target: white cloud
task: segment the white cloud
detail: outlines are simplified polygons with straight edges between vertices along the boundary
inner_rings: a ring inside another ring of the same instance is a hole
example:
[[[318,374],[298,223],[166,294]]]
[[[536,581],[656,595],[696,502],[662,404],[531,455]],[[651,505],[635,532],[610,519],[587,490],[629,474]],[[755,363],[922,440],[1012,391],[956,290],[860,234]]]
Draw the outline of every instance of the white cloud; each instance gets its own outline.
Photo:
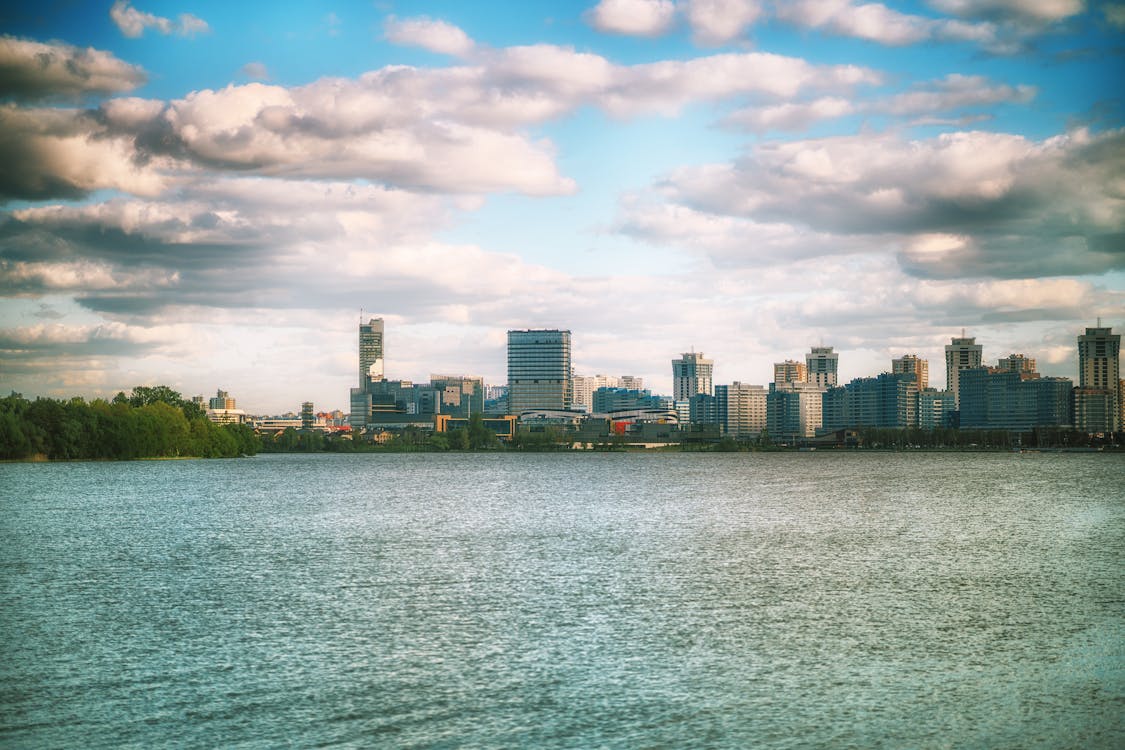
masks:
[[[859,102],[837,97],[823,97],[805,102],[788,102],[772,105],[758,105],[737,110],[723,118],[723,125],[759,133],[771,131],[802,131],[819,122],[854,114],[887,114],[895,116],[929,116],[924,120],[914,119],[911,124],[967,123],[988,115],[939,120],[938,114],[1005,103],[1023,104],[1032,100],[1038,92],[1034,86],[996,84],[983,77],[952,74],[942,79],[916,84],[905,92]]]
[[[879,3],[854,4],[849,0],[797,0],[777,6],[779,19],[811,28],[822,28],[837,34],[865,39],[891,45],[903,45],[916,43],[931,37],[932,22],[925,18],[901,13]]]
[[[759,133],[776,130],[787,131],[800,131],[808,129],[813,123],[846,116],[857,111],[857,107],[851,101],[837,97],[824,97],[808,102],[792,102],[761,107],[746,108],[732,113],[722,120],[726,125]]]
[[[687,0],[684,9],[695,39],[698,43],[706,45],[724,44],[738,37],[761,17],[763,9],[761,0]]]
[[[464,56],[473,50],[474,43],[463,30],[447,22],[426,18],[400,19],[390,16],[384,24],[385,37],[394,44],[417,46],[437,53],[455,56]]]
[[[938,277],[992,276],[1009,277],[1096,273],[1125,266],[1120,237],[1125,236],[1125,202],[1115,189],[1114,166],[1125,152],[1125,130],[1093,136],[1080,131],[1039,142],[1015,135],[979,132],[948,133],[928,140],[906,140],[896,134],[874,134],[760,144],[738,162],[682,169],[663,180],[657,188],[667,202],[699,213],[751,222],[755,225],[788,224],[837,238],[843,252],[849,252],[848,236],[881,235],[892,240],[884,245],[911,274]],[[759,263],[759,255],[747,246],[746,263]],[[736,224],[735,238],[749,225]],[[827,238],[823,246],[831,249],[833,238]],[[675,234],[666,234],[665,241],[676,241]]]
[[[670,28],[674,20],[676,8],[672,0],[600,0],[599,4],[586,13],[587,21],[599,31],[620,34],[642,36],[658,36]]]
[[[155,195],[167,187],[167,180],[162,168],[167,166],[167,159],[155,159],[143,164],[135,160],[136,149],[132,138],[111,133],[106,126],[78,111],[57,109],[25,109],[0,105],[0,159],[9,166],[9,171],[0,178],[0,195],[40,198],[62,195],[77,196],[97,189],[110,188],[143,195]],[[123,112],[127,105],[114,105],[117,111]]]
[[[209,25],[203,20],[191,14],[181,14],[176,22],[150,13],[137,10],[128,0],[116,0],[110,10],[110,17],[124,36],[131,38],[140,38],[147,28],[152,28],[165,35],[175,33],[182,36],[191,36],[209,31]]]
[[[143,84],[147,78],[140,67],[122,61],[109,52],[90,48],[85,49],[62,43],[45,43],[0,36],[0,94],[30,100],[58,97],[72,97],[87,93],[110,94],[131,90]]]

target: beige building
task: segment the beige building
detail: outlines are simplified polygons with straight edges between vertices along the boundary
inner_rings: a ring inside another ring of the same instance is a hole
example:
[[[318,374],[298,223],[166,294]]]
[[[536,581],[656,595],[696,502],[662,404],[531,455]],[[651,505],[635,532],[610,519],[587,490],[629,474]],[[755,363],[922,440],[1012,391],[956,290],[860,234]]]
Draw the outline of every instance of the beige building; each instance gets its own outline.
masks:
[[[767,424],[767,391],[763,386],[746,384],[736,381],[729,385],[716,387],[716,397],[720,402],[720,409],[725,411],[725,416],[721,415],[727,435],[741,439],[758,437]]]
[[[960,404],[959,372],[966,369],[980,367],[983,360],[983,347],[975,343],[975,338],[967,338],[963,336],[959,338],[955,337],[951,339],[951,344],[945,346],[946,373],[947,389],[953,393],[955,406],[958,409]]]
[[[919,357],[915,354],[905,354],[899,358],[892,359],[892,374],[900,374],[913,373],[916,377],[917,384],[920,391],[928,388],[929,383],[928,378],[928,360]]]
[[[1085,334],[1078,337],[1079,371],[1079,386],[1076,392],[1075,415],[1076,426],[1088,432],[1120,431],[1122,423],[1122,398],[1120,364],[1120,335],[1114,335],[1110,327],[1101,327],[1099,322],[1099,327],[1087,328]],[[1093,414],[1100,414],[1103,408],[1106,413],[1105,429],[1092,429],[1100,424],[1100,417],[1094,419]],[[1080,414],[1090,414],[1089,429],[1080,420]],[[1083,398],[1090,401],[1090,408],[1080,408],[1080,390]],[[1104,409],[1096,396],[1097,390],[1105,393]]]
[[[783,362],[775,363],[774,370],[773,382],[779,386],[785,383],[801,383],[808,382],[808,372],[806,364],[792,360],[787,360]]]

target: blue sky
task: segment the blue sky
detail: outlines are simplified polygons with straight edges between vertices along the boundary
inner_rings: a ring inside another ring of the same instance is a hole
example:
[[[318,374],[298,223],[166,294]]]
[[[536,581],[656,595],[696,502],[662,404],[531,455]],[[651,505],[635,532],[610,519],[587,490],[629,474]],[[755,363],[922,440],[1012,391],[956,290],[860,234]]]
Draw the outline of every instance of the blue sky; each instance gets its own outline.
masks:
[[[252,412],[282,412],[310,399],[320,408],[345,408],[353,378],[359,310],[387,319],[387,376],[421,381],[437,371],[483,375],[491,384],[505,381],[504,339],[507,328],[564,327],[573,330],[576,374],[641,374],[658,393],[670,390],[670,360],[693,347],[716,360],[716,382],[767,383],[773,361],[801,358],[811,345],[835,345],[843,379],[879,373],[905,352],[930,358],[932,382],[943,385],[942,346],[963,328],[985,346],[986,362],[1018,351],[1037,358],[1044,374],[1075,376],[1075,337],[1099,316],[1118,329],[1125,324],[1125,136],[1122,130],[1125,4],[1059,0],[942,0],[889,4],[828,0],[617,0],[525,3],[393,2],[240,3],[119,1],[102,3],[57,2],[0,10],[0,155],[7,167],[0,181],[0,385],[30,395],[107,395],[140,384],[167,383],[188,395],[224,388]]]

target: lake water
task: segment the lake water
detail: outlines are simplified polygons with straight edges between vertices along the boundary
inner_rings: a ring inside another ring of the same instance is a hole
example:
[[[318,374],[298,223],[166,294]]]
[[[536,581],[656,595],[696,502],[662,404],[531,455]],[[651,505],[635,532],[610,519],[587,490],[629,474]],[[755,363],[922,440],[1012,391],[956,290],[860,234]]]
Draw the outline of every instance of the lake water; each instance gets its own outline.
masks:
[[[239,460],[0,465],[0,747],[434,747],[1125,748],[1125,455],[818,453],[774,454],[390,455],[267,455]]]

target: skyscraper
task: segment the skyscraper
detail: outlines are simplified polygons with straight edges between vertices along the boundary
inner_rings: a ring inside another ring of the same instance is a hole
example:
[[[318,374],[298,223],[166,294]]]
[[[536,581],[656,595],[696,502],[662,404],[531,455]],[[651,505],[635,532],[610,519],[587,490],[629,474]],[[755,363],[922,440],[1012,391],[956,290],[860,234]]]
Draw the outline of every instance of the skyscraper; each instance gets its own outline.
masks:
[[[964,369],[980,367],[982,363],[983,346],[975,344],[975,338],[951,338],[951,344],[945,346],[947,389],[953,392],[955,405],[959,408],[959,372]]]
[[[540,409],[569,409],[572,403],[571,382],[571,334],[569,330],[546,329],[508,330],[508,382],[509,414],[519,414],[524,411]]]
[[[892,360],[892,374],[903,374],[912,373],[916,376],[916,380],[919,390],[923,390],[928,388],[928,361],[919,357],[915,354],[904,354],[903,356]]]
[[[712,395],[713,361],[704,358],[702,353],[691,352],[682,354],[681,358],[672,360],[673,378],[673,397],[675,401],[689,401],[693,395],[698,394]]]
[[[806,356],[806,375],[807,381],[822,388],[837,385],[838,353],[833,352],[833,347],[812,347],[810,352]]]
[[[1085,334],[1078,337],[1079,369],[1079,387],[1082,391],[1075,398],[1096,398],[1098,392],[1103,392],[1106,403],[1106,416],[1104,429],[1093,429],[1094,424],[1076,425],[1090,432],[1115,431],[1121,430],[1120,417],[1121,390],[1120,377],[1120,335],[1114,335],[1109,327],[1101,327],[1099,322],[1099,327],[1087,328]],[[1084,405],[1076,404],[1076,410],[1086,414],[1089,410]]]
[[[382,318],[371,318],[367,324],[361,322],[359,326],[359,388],[365,389],[369,378],[376,380],[384,378],[384,323]]]

